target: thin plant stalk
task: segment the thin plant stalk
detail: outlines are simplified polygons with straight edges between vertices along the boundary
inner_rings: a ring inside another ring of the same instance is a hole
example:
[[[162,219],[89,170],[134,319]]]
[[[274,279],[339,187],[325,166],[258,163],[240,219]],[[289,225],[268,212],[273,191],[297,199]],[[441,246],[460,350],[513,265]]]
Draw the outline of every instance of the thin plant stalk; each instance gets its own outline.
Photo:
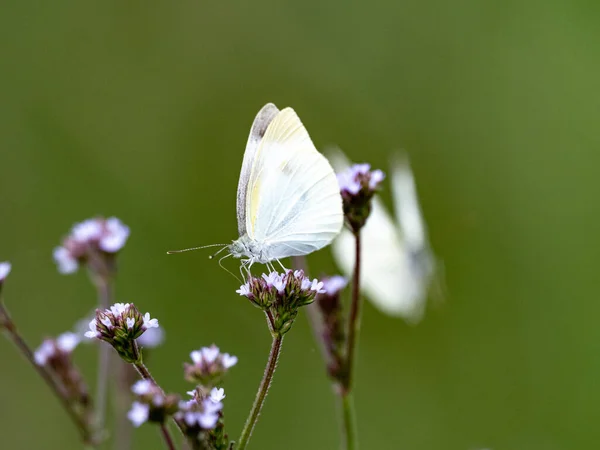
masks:
[[[166,424],[162,423],[163,424],[160,424],[161,435],[162,435],[165,441],[166,445],[169,450],[175,450],[176,448],[174,444],[173,440],[167,427]]]
[[[0,329],[4,330],[10,339],[42,378],[57,398],[77,428],[86,448],[96,448],[97,444],[94,440],[88,425],[82,416],[74,409],[72,404],[69,400],[66,393],[44,366],[38,365],[35,361],[33,352],[19,332],[16,326],[0,298]]]
[[[115,400],[116,420],[116,426],[114,444],[115,450],[131,450],[133,433],[133,428],[127,417],[127,412],[132,400],[130,389],[139,375],[134,368],[127,364],[119,364],[118,369],[118,374],[117,387],[119,394]]]
[[[275,334],[273,337],[271,348],[264,374],[262,379],[254,402],[239,439],[235,450],[245,450],[247,446],[254,428],[258,420],[261,410],[263,406],[276,369],[278,359],[281,352],[283,340],[283,335]]]
[[[107,345],[99,345],[97,373],[96,396],[96,419],[98,429],[103,429],[105,424],[108,390],[108,380],[111,372],[110,368],[111,362],[111,348]],[[101,309],[108,309],[113,302],[113,296],[112,285],[108,277],[97,278],[96,283],[98,298],[98,303]]]
[[[361,239],[359,231],[354,232],[355,244],[355,262],[352,280],[352,293],[351,306],[348,327],[347,345],[345,355],[346,356],[344,376],[338,390],[340,396],[342,413],[343,438],[346,450],[354,450],[358,449],[357,429],[352,392],[353,384],[353,376],[358,340],[361,324],[361,318],[362,302],[360,294]]]
[[[145,365],[139,357],[138,361],[132,364],[142,379],[148,380],[152,382],[164,395],[164,392],[160,386],[155,380],[148,369]],[[183,435],[184,431],[182,425],[174,417],[173,420]],[[168,428],[167,431],[168,433]]]

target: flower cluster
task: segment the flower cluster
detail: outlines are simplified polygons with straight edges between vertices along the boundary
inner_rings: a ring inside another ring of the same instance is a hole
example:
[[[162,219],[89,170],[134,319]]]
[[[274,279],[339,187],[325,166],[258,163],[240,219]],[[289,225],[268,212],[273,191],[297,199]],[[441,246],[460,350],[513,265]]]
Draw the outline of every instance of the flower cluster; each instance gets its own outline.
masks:
[[[176,395],[172,394],[167,395],[156,385],[152,381],[144,379],[136,382],[131,389],[137,399],[132,403],[132,407],[128,413],[128,417],[132,424],[137,427],[146,422],[164,423],[167,419],[178,411],[179,407],[180,397]]]
[[[209,347],[204,347],[199,350],[193,351],[190,354],[193,364],[185,363],[184,366],[185,378],[189,381],[200,385],[208,389],[221,383],[228,370],[238,362],[238,357],[225,353],[221,353],[218,347],[213,345]]]
[[[70,332],[65,332],[55,339],[49,338],[44,340],[40,346],[35,351],[33,355],[36,364],[45,367],[48,372],[60,383],[68,397],[70,399],[84,406],[89,405],[89,397],[88,390],[79,371],[72,362],[72,352],[76,348],[80,341],[79,337],[74,333]]]
[[[223,406],[222,401],[225,397],[223,389],[213,388],[208,395],[203,395],[201,390],[192,391],[193,398],[188,401],[182,401],[179,405],[179,411],[175,414],[175,418],[181,421],[185,424],[187,434],[192,435],[196,435],[203,430],[210,430],[216,427],[220,417]]]
[[[386,175],[380,170],[371,170],[370,164],[356,164],[337,174],[337,177],[343,201],[343,208],[346,220],[353,232],[356,232],[363,227],[370,213],[371,207],[371,200]]]
[[[55,248],[53,255],[59,271],[64,274],[76,272],[80,264],[89,263],[93,269],[102,273],[110,269],[109,265],[110,257],[119,251],[125,244],[129,236],[130,229],[117,218],[113,217],[107,219],[99,218],[89,219],[74,225],[70,234],[63,240],[63,245]]]
[[[141,354],[136,341],[147,329],[159,327],[157,319],[151,319],[149,313],[142,315],[134,304],[126,303],[117,303],[105,310],[96,309],[96,316],[89,324],[89,331],[84,334],[89,338],[96,338],[107,342],[112,345],[122,358],[126,361],[132,363],[141,361]]]
[[[327,369],[330,376],[337,379],[343,371],[344,365],[344,354],[345,332],[342,314],[341,291],[347,286],[347,280],[341,276],[337,275],[323,280],[325,293],[317,294],[316,303],[319,308],[323,322],[322,337],[327,353]]]
[[[272,272],[268,274],[263,274],[261,278],[252,277],[235,292],[248,298],[253,304],[266,312],[269,319],[269,323],[272,333],[283,334],[289,330],[296,316],[299,307],[312,303],[318,293],[324,293],[323,284],[316,279],[311,280],[305,276],[302,270],[288,270],[284,273]]]
[[[12,265],[8,262],[4,262],[0,263],[0,285],[1,285],[9,274],[11,270]]]

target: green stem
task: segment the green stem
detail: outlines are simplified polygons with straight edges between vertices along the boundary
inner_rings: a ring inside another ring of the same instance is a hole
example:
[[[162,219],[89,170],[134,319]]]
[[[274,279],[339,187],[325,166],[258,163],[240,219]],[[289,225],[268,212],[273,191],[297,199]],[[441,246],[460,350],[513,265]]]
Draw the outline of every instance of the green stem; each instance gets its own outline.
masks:
[[[0,329],[3,329],[14,344],[20,351],[46,383],[57,398],[77,428],[86,447],[89,448],[96,448],[97,444],[94,440],[88,425],[81,415],[74,409],[72,404],[69,400],[66,392],[56,381],[45,366],[41,366],[36,363],[33,352],[18,331],[15,324],[1,300],[0,301]]]
[[[355,242],[355,263],[352,282],[352,297],[348,328],[345,368],[338,391],[341,398],[343,420],[342,421],[343,431],[342,429],[343,440],[346,450],[354,450],[358,449],[358,444],[356,420],[352,392],[353,375],[359,334],[361,325],[361,317],[362,301],[360,295],[361,242],[360,231],[354,232]]]
[[[236,450],[244,450],[247,446],[253,430],[257,422],[275,372],[282,345],[283,339],[282,335],[274,334],[268,360],[263,377],[260,384],[254,403],[245,424],[239,439]]]
[[[343,426],[343,448],[349,450],[354,450],[358,449],[356,420],[353,397],[351,393],[347,392],[348,393],[340,395],[341,403]]]

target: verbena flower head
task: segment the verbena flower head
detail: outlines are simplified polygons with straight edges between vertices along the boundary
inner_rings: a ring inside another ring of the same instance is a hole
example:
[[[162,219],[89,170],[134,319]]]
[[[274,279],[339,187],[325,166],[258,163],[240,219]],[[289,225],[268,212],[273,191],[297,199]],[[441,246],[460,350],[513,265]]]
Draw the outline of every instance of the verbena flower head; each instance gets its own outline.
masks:
[[[1,262],[0,265],[0,285],[1,285],[9,274],[11,270],[12,266],[9,262]]]
[[[132,391],[136,397],[127,416],[134,426],[138,427],[145,422],[149,422],[164,423],[167,419],[178,411],[178,407],[180,400],[179,396],[171,394],[165,395],[163,391],[150,380],[138,380],[132,387]]]
[[[214,429],[217,425],[221,416],[223,405],[222,400],[214,401],[211,396],[206,396],[202,397],[197,395],[189,401],[183,401],[179,403],[179,411],[175,414],[175,418],[183,424],[187,435],[196,437],[200,432]]]
[[[80,339],[75,333],[69,332],[65,332],[54,339],[52,338],[45,339],[39,347],[34,351],[34,360],[37,365],[44,366],[49,373],[59,381],[70,399],[86,407],[89,402],[89,396],[87,388],[79,371],[72,362],[72,353],[79,343]]]
[[[141,361],[141,355],[136,340],[147,330],[151,328],[157,328],[159,325],[157,319],[151,319],[149,313],[142,315],[134,304],[126,303],[116,303],[108,309],[104,310],[97,309],[95,318],[89,324],[89,331],[85,333],[86,337],[91,339],[96,338],[107,342],[112,345],[122,358],[131,363]]]
[[[312,303],[318,293],[324,292],[323,283],[315,279],[311,280],[305,276],[302,270],[288,270],[283,273],[274,272],[263,274],[261,278],[252,277],[235,292],[246,297],[256,306],[268,313],[270,327],[272,332],[283,334],[289,330],[296,316],[299,307]]]
[[[34,353],[34,359],[36,363],[41,366],[48,364],[52,365],[53,361],[57,361],[70,356],[72,352],[80,342],[79,337],[74,333],[70,332],[66,332],[54,339],[45,339]]]
[[[192,360],[192,364],[184,363],[184,371],[186,380],[200,385],[207,389],[209,389],[221,383],[228,370],[238,362],[238,357],[225,353],[221,353],[217,346],[213,345],[209,347],[204,347],[199,350],[193,351],[189,354]]]
[[[356,232],[363,227],[370,213],[370,203],[373,196],[386,175],[380,170],[371,170],[370,164],[356,164],[340,172],[337,176],[343,201],[343,207],[346,220],[351,229]]]
[[[89,264],[92,270],[101,273],[111,270],[112,258],[125,244],[130,234],[130,229],[117,218],[112,217],[107,219],[99,218],[88,219],[73,226],[71,232],[64,240],[63,245],[55,248],[53,255],[60,273],[67,274],[75,272],[81,264]]]

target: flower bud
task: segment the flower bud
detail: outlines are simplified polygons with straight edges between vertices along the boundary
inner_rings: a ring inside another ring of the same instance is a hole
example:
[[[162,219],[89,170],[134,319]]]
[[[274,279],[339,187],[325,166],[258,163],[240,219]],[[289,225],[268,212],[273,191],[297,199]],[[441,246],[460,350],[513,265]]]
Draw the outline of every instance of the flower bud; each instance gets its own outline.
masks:
[[[214,345],[209,347],[205,347],[190,353],[193,364],[184,363],[185,380],[201,385],[204,389],[209,389],[221,383],[227,371],[237,363],[238,357],[225,353],[221,353],[218,347]]]
[[[180,397],[176,395],[172,394],[165,395],[159,387],[149,380],[140,380],[132,386],[132,391],[136,397],[131,409],[128,413],[128,417],[134,426],[138,427],[145,422],[164,423],[167,419],[178,411],[179,407]]]

